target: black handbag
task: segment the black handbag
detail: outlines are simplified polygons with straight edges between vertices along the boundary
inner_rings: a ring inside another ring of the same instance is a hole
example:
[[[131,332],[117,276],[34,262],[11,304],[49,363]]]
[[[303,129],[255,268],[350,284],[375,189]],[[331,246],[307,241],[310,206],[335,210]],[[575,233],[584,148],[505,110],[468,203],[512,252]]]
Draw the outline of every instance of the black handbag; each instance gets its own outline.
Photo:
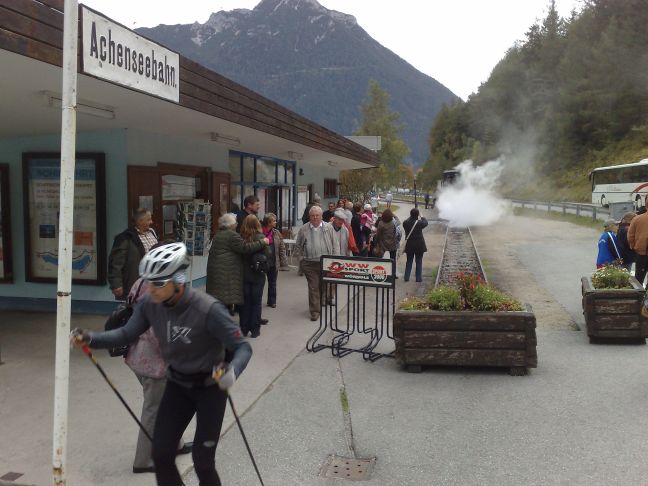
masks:
[[[269,265],[268,260],[266,256],[263,251],[252,254],[250,266],[252,270],[258,273],[267,273],[269,270]]]
[[[133,313],[133,307],[128,303],[120,303],[118,307],[114,310],[108,318],[104,326],[104,330],[107,331],[117,329],[126,325]],[[111,357],[126,356],[130,345],[124,345],[110,348],[108,350]]]
[[[120,303],[116,309],[111,313],[104,325],[104,330],[107,331],[113,330],[125,326],[132,315],[134,310],[132,302],[128,301],[124,303]],[[124,345],[110,348],[108,350],[111,357],[126,356],[130,345]],[[135,295],[138,295],[144,282],[143,278],[140,282]]]

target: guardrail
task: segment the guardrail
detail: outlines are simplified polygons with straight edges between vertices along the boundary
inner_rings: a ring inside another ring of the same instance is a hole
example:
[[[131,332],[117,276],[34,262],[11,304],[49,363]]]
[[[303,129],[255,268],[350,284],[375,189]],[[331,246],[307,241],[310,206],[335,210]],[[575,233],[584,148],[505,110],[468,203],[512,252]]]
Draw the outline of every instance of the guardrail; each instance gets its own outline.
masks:
[[[529,209],[541,210],[545,209],[549,212],[562,212],[563,215],[570,214],[574,214],[580,216],[587,214],[591,215],[593,221],[600,220],[605,220],[610,218],[610,212],[609,208],[605,208],[592,204],[563,202],[539,201],[511,199],[512,207],[531,208]]]
[[[528,208],[538,210],[545,210],[548,212],[558,212],[564,215],[569,214],[574,214],[578,216],[591,215],[593,221],[599,220],[603,221],[611,217],[610,209],[593,204],[568,202],[562,201],[544,201],[530,200],[510,199],[511,205],[514,207]],[[394,195],[394,201],[413,202],[414,198],[413,195]],[[417,197],[419,204],[424,204],[423,199],[419,193]]]

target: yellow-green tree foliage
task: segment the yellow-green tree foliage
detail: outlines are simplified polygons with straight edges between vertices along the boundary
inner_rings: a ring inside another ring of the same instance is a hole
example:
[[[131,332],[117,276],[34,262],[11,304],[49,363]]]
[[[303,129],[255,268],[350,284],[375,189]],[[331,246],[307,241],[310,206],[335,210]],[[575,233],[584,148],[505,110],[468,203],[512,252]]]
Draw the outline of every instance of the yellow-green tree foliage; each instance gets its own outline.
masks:
[[[353,133],[357,135],[382,136],[381,149],[379,153],[380,163],[380,169],[377,178],[377,184],[386,188],[398,184],[400,178],[401,164],[409,153],[409,149],[405,143],[400,137],[402,130],[399,114],[390,110],[388,93],[381,88],[377,81],[370,80],[366,99],[360,107],[362,118],[361,126]]]

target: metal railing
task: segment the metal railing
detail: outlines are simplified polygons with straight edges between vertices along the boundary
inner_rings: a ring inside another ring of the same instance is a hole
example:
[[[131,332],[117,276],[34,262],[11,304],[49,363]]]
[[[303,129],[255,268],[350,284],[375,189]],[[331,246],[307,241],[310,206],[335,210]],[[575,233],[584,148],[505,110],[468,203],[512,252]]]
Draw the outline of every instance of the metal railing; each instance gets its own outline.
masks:
[[[597,205],[582,203],[562,202],[542,201],[526,200],[510,199],[512,207],[518,207],[539,210],[545,210],[548,212],[560,212],[564,215],[569,214],[574,214],[577,216],[591,215],[593,221],[600,220],[605,220],[610,218],[610,210]]]

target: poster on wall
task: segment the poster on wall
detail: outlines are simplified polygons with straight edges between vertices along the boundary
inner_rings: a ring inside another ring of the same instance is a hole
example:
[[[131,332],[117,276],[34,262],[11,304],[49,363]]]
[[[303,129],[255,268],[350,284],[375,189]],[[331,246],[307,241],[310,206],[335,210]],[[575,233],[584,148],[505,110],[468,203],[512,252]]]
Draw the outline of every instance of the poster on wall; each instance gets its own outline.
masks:
[[[0,164],[0,282],[13,282],[12,262],[11,241],[10,209],[9,208],[9,168],[8,164]]]
[[[24,153],[23,158],[23,174],[25,219],[26,261],[26,280],[34,282],[55,282],[58,274],[58,253],[60,178],[60,153]],[[105,285],[105,195],[104,154],[96,153],[76,153],[75,174],[72,263],[72,277],[74,284]]]

